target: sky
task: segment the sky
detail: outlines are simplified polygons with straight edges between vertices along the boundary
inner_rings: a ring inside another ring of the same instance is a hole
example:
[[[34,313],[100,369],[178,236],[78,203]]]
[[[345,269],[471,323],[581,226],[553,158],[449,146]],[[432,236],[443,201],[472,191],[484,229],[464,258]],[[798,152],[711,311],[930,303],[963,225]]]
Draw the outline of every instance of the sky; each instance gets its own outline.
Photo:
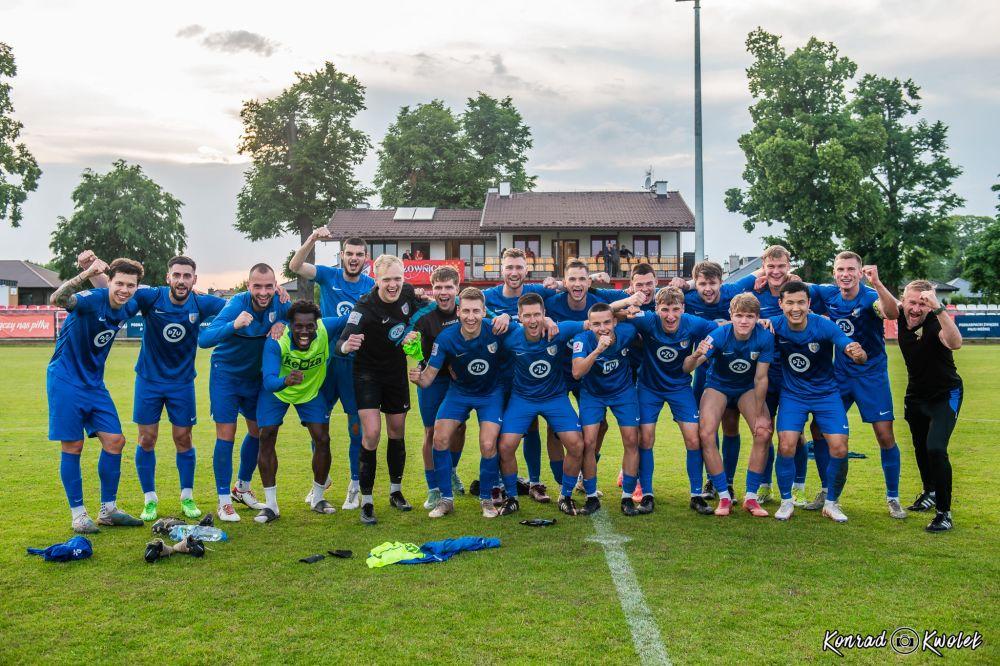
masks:
[[[183,202],[189,254],[199,261],[200,286],[229,287],[241,280],[247,267],[261,260],[279,264],[298,243],[292,236],[252,243],[233,228],[237,196],[248,163],[236,150],[241,132],[239,113],[243,101],[271,97],[294,82],[294,73],[314,71],[328,61],[359,79],[366,89],[367,108],[355,122],[377,145],[400,108],[440,98],[457,111],[479,91],[512,98],[534,134],[527,169],[538,176],[538,190],[639,189],[649,166],[694,207],[692,2],[590,0],[498,3],[445,1],[340,3],[266,2],[78,2],[6,0],[0,6],[0,40],[12,45],[19,71],[13,82],[14,117],[24,124],[22,138],[44,169],[39,188],[29,196],[21,229],[0,226],[0,258],[51,259],[48,243],[58,217],[72,215],[71,193],[86,167],[102,173],[118,158],[141,164],[146,173]],[[922,87],[922,117],[950,126],[950,158],[964,169],[953,189],[967,201],[961,212],[993,215],[996,198],[989,187],[1000,178],[1000,40],[1000,3],[956,0],[703,0],[702,29],[706,253],[715,259],[760,252],[762,233],[745,233],[741,217],[724,210],[725,189],[742,185],[743,156],[736,139],[750,128],[746,35],[758,25],[779,35],[789,52],[813,36],[832,41],[866,73],[913,80]],[[363,183],[371,185],[377,161],[374,149],[356,173]]]

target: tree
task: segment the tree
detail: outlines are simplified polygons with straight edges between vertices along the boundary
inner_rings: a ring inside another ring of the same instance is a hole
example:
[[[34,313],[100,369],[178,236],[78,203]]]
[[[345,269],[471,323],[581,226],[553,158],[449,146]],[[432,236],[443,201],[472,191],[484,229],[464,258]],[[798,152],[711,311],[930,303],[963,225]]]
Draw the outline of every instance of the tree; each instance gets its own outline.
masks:
[[[746,44],[755,61],[747,70],[750,92],[756,101],[749,109],[755,127],[738,140],[747,160],[743,175],[748,189],[731,188],[726,194],[727,209],[746,215],[745,228],[750,232],[760,225],[784,224],[784,234],[767,237],[766,243],[782,243],[803,266],[798,272],[805,279],[825,278],[836,249],[835,236],[844,230],[846,221],[861,218],[864,211],[878,203],[873,184],[865,179],[885,149],[885,131],[875,118],[854,118],[847,107],[846,84],[856,73],[856,64],[841,55],[833,44],[813,38],[789,55],[779,43],[779,37],[759,28],[749,34]]]
[[[21,207],[29,192],[36,190],[42,171],[24,143],[17,143],[23,124],[13,119],[13,107],[10,97],[12,86],[3,80],[4,77],[14,78],[17,72],[12,48],[0,41],[0,220],[9,220],[12,227],[19,227],[23,215]]]
[[[537,177],[526,174],[527,151],[532,146],[531,133],[509,96],[498,100],[481,91],[475,98],[469,98],[463,114],[456,116],[440,99],[412,107],[402,107],[394,123],[390,126],[378,152],[378,168],[375,180],[383,206],[480,207],[488,187],[502,181],[509,181],[515,191],[528,191],[534,188]]]
[[[88,169],[83,172],[81,182],[73,191],[74,212],[69,219],[61,216],[51,236],[50,248],[55,256],[54,265],[63,279],[79,273],[75,259],[81,250],[90,249],[107,262],[119,257],[127,257],[140,261],[146,269],[145,283],[162,284],[167,262],[171,257],[183,252],[186,245],[186,235],[179,211],[183,204],[144,174],[141,167],[118,159],[108,173],[100,174]]]
[[[932,259],[929,267],[925,275],[932,279],[946,282],[962,275],[964,260],[968,247],[984,233],[986,229],[993,221],[993,217],[978,215],[950,215],[944,221],[949,230],[947,234],[950,242],[950,249],[942,255]],[[915,273],[907,277],[918,277]]]
[[[982,292],[984,298],[991,299],[1000,298],[1000,183],[991,186],[991,190],[998,193],[997,216],[991,221],[968,247],[964,259],[964,267],[963,276],[971,282],[973,289]]]
[[[390,125],[378,151],[378,166],[374,180],[383,206],[461,207],[470,205],[467,185],[473,176],[469,169],[467,148],[459,122],[440,99],[412,108],[406,106],[402,107],[394,123]]]
[[[856,218],[847,222],[841,235],[847,247],[862,255],[868,263],[877,263],[884,283],[895,289],[908,276],[925,276],[937,257],[949,253],[955,228],[947,216],[964,201],[949,189],[961,170],[947,158],[947,127],[941,122],[930,123],[922,119],[914,123],[908,122],[920,112],[920,88],[911,80],[889,79],[868,74],[863,76],[854,92],[851,109],[858,118],[879,121],[885,133],[886,141],[877,161],[866,176],[866,182],[874,183],[878,197],[859,210]]]
[[[251,100],[244,103],[241,113],[244,129],[238,152],[251,156],[252,163],[245,175],[245,183],[238,196],[236,228],[253,241],[296,232],[303,244],[315,227],[326,224],[336,209],[353,207],[371,193],[355,178],[354,171],[371,147],[368,135],[351,125],[358,113],[364,109],[365,88],[353,77],[338,70],[328,61],[322,69],[308,74],[296,73],[297,81],[274,98],[262,101]],[[299,277],[299,294],[312,293],[307,278]],[[314,252],[306,260],[314,262]]]

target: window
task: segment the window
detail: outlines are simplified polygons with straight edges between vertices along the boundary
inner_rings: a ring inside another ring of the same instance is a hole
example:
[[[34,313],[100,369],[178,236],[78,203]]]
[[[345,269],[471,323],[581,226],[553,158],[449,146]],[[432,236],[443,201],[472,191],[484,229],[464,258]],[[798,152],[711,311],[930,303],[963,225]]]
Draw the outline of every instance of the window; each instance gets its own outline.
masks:
[[[429,260],[430,258],[430,243],[426,242],[412,242],[410,253],[412,259]]]
[[[637,257],[658,257],[660,254],[660,236],[634,236],[633,239],[634,246],[633,251]]]
[[[369,243],[369,252],[373,260],[383,254],[395,255],[398,256],[397,247],[398,247],[396,242],[386,242],[382,243],[378,242]]]
[[[529,256],[540,257],[540,235],[534,235],[530,236],[526,235],[513,235],[513,247],[521,249]]]
[[[600,254],[606,246],[608,241],[617,244],[617,236],[612,235],[604,236],[591,235],[590,257],[596,257]]]

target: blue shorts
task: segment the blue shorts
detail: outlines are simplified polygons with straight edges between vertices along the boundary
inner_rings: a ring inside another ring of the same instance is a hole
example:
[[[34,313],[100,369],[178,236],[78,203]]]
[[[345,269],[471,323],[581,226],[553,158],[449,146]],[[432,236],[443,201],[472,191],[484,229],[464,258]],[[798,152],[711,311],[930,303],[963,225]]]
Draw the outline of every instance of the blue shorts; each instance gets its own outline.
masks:
[[[451,383],[449,379],[436,379],[429,387],[425,388],[417,387],[418,405],[422,421],[425,428],[433,427],[437,417],[439,409],[442,404]]]
[[[710,388],[725,395],[727,399],[726,409],[738,409],[738,403],[741,397],[747,392],[753,390],[753,387],[748,388],[736,389],[721,386],[714,383],[710,384],[706,384],[701,391],[703,392],[705,388]],[[700,396],[699,403],[700,405]]]
[[[135,380],[134,391],[133,422],[139,425],[152,425],[160,422],[164,406],[171,424],[181,428],[189,428],[196,424],[197,420],[196,402],[194,382],[167,383],[153,381],[137,376]]]
[[[458,391],[454,386],[448,390],[437,413],[437,418],[453,420],[463,423],[467,420],[472,410],[476,411],[479,424],[486,422],[503,424],[503,387],[498,385],[494,389],[492,393],[486,396],[471,396]]]
[[[278,426],[283,425],[283,419],[290,405],[276,397],[273,393],[261,390],[257,406],[257,422],[259,427]],[[314,423],[328,423],[330,418],[330,408],[324,396],[320,393],[313,399],[301,404],[294,405],[301,424]]]
[[[526,398],[514,392],[507,405],[503,415],[503,421],[501,434],[517,434],[522,435],[527,432],[533,420],[539,416],[544,417],[548,423],[551,430],[556,433],[573,431],[581,432],[579,419],[567,395],[562,395],[544,400]]]
[[[819,428],[821,433],[825,435],[849,435],[848,421],[842,400],[838,394],[832,393],[818,397],[799,397],[786,390],[781,392],[775,429],[779,432],[802,432],[810,413]]]
[[[772,389],[770,383],[766,396],[765,403],[773,423],[775,419],[779,404],[781,392],[780,386]]]
[[[693,393],[696,400],[699,404],[704,390],[707,384],[707,364],[704,363],[696,368],[693,374]],[[717,389],[721,391],[718,387],[712,386]]]
[[[49,412],[49,439],[56,441],[79,441],[84,439],[84,435],[93,437],[99,432],[111,434],[122,434],[122,428],[116,408],[106,386],[85,388],[74,385],[60,377],[47,373],[47,389]]]
[[[699,419],[699,409],[691,386],[685,386],[669,391],[656,391],[640,384],[637,388],[639,399],[640,425],[656,424],[665,401],[669,405],[674,421],[684,423],[697,423]]]
[[[348,415],[357,415],[357,410],[353,377],[353,357],[344,357],[333,355],[328,366],[327,376],[321,391],[331,409],[339,400],[344,413]]]
[[[630,387],[614,396],[605,397],[595,396],[583,390],[579,399],[580,420],[583,427],[600,424],[605,419],[606,409],[610,408],[620,427],[639,427],[639,408],[637,395],[634,387]]]
[[[887,372],[866,376],[846,378],[842,380],[838,377],[839,388],[845,411],[849,410],[851,405],[856,403],[863,422],[870,423],[894,420],[893,405],[890,384]]]
[[[217,423],[236,423],[240,414],[250,421],[256,421],[258,398],[262,388],[260,378],[251,380],[231,375],[222,370],[217,370],[213,364],[209,382],[210,408],[213,421]]]

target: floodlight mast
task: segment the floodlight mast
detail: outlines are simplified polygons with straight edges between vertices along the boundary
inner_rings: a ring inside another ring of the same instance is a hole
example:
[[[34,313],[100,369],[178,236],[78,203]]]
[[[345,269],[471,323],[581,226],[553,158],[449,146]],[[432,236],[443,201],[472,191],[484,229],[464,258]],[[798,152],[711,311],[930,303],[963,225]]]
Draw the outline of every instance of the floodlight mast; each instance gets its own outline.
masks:
[[[700,40],[700,0],[694,0],[694,59],[695,97],[694,101],[695,147],[695,261],[699,262],[705,260],[704,238],[703,181],[702,139],[701,69]],[[687,2],[693,0],[674,0],[678,2]]]

